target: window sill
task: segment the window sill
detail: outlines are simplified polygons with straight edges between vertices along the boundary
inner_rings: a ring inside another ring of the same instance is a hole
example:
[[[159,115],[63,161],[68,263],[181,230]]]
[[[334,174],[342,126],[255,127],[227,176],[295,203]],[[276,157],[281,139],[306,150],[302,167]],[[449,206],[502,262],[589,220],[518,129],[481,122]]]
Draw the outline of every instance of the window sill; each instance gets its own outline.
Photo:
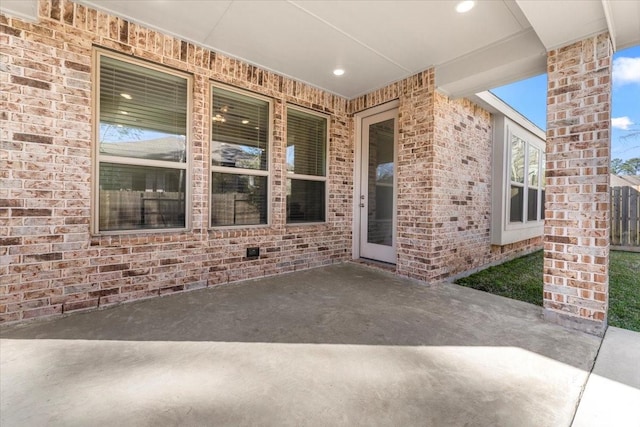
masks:
[[[310,226],[328,226],[328,224],[325,220],[325,222],[311,222],[291,223],[287,223],[285,224],[285,228],[294,228]]]
[[[540,221],[532,224],[510,224],[506,226],[504,230],[502,230],[498,233],[493,234],[491,240],[491,244],[502,246],[542,236],[544,233],[544,221]]]
[[[225,231],[233,231],[251,229],[259,229],[270,228],[273,226],[269,224],[249,224],[245,225],[240,225],[216,226],[212,226],[207,229],[210,231],[216,232]]]
[[[155,234],[187,234],[193,231],[189,228],[168,228],[166,229],[136,229],[117,231],[105,231],[91,232],[89,236],[99,238],[103,237],[120,236],[130,237],[143,236],[147,236]]]

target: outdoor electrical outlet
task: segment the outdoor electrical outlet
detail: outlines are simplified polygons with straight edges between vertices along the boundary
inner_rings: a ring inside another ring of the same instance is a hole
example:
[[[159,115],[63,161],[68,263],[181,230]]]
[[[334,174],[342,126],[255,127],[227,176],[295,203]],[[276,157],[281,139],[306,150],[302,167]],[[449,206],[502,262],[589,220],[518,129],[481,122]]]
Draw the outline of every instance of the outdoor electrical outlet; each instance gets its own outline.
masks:
[[[246,257],[249,258],[259,257],[260,253],[260,251],[259,247],[250,247],[252,248],[247,248],[246,253]]]

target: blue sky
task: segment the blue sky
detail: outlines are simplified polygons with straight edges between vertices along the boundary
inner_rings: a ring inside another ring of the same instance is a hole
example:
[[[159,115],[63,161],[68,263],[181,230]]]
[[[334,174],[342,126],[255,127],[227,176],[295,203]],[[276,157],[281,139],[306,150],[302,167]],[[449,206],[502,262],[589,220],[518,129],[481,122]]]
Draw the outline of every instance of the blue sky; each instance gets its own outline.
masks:
[[[640,45],[614,53],[613,72],[612,103],[612,150],[611,157],[625,160],[636,157],[640,157],[640,133],[634,137],[623,138],[635,131],[640,132]],[[547,79],[545,74],[494,89],[491,91],[542,129],[546,129],[546,91]]]

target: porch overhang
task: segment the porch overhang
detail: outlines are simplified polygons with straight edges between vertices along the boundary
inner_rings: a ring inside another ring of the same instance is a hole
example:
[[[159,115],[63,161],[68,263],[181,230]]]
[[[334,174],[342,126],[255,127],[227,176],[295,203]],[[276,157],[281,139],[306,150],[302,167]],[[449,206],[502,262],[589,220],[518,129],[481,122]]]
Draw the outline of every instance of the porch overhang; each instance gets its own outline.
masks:
[[[351,1],[224,1],[208,2],[186,1],[150,1],[80,0],[76,2],[176,36],[180,38],[351,99],[429,68],[436,67],[436,88],[452,97],[461,97],[546,72],[546,52],[599,33],[609,32],[615,49],[640,44],[640,3],[632,1],[512,0],[477,2],[476,7],[466,14],[456,14],[454,1],[397,2]],[[36,21],[38,0],[4,0],[0,5],[0,12]],[[331,73],[334,68],[346,69],[344,76],[336,77]]]

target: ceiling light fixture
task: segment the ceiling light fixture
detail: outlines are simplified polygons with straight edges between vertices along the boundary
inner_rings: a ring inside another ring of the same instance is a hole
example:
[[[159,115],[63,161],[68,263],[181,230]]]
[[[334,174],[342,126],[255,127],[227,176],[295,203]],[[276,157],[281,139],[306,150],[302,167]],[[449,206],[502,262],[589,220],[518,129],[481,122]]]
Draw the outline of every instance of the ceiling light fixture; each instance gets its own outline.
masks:
[[[240,122],[243,124],[248,124],[249,122],[249,120],[245,119],[244,119]]]
[[[465,13],[471,10],[475,5],[475,1],[469,0],[459,2],[456,6],[456,11],[459,13]]]
[[[131,100],[132,98],[132,96],[130,94],[126,93],[122,93],[119,95],[126,99]]]
[[[334,75],[337,76],[342,76],[345,72],[345,70],[341,69],[335,69],[333,72]]]

